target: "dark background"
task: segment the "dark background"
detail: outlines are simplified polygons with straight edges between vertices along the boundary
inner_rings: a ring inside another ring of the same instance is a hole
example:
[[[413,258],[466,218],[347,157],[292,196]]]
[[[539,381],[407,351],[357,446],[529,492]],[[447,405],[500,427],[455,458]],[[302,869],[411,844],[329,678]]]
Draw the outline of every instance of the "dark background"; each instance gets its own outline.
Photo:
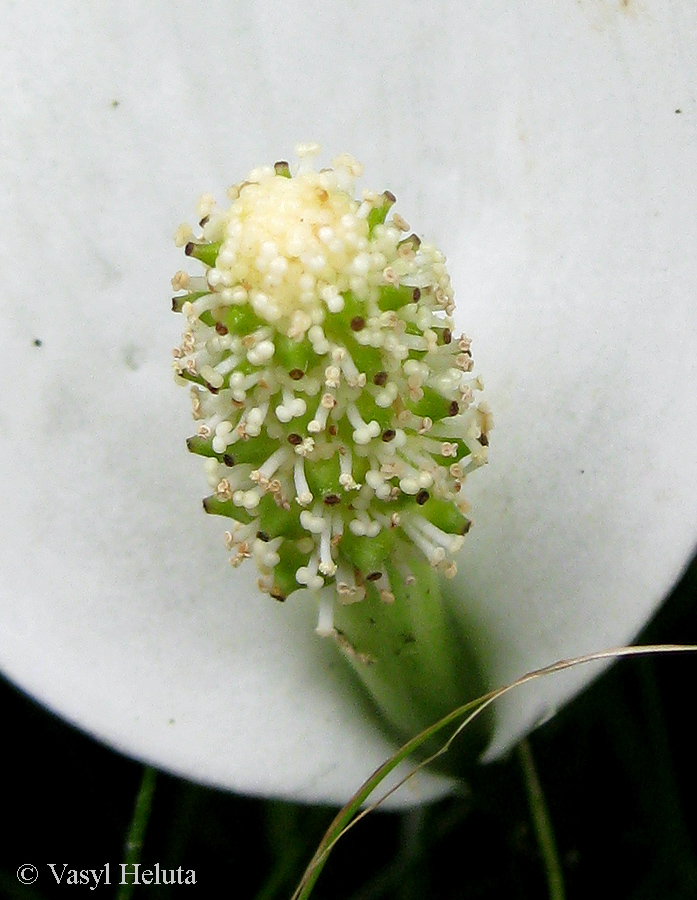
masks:
[[[532,737],[531,744],[549,807],[564,870],[568,898],[609,898],[639,900],[697,898],[697,778],[693,735],[697,656],[684,654],[621,661]],[[104,747],[55,718],[0,679],[0,712],[2,716],[2,817],[4,837],[0,838],[0,897],[34,900],[71,896],[115,897],[115,865],[124,858],[123,847],[143,771],[140,765]],[[473,770],[466,793],[405,814],[372,813],[338,844],[312,895],[319,900],[425,900],[429,898],[546,898],[545,874],[531,825],[518,757],[514,753],[507,761]],[[136,887],[134,897],[165,898],[184,891],[186,896],[228,896],[245,900],[288,899],[336,810],[248,798],[203,788],[159,772],[142,858],[144,864],[196,870],[197,887]],[[697,562],[693,562],[680,584],[641,637],[642,642],[697,643]],[[112,887],[90,891],[88,886],[56,886],[46,868],[47,861],[100,869],[108,860],[112,865]],[[32,861],[39,867],[40,878],[32,888],[20,887],[15,876],[18,865]]]

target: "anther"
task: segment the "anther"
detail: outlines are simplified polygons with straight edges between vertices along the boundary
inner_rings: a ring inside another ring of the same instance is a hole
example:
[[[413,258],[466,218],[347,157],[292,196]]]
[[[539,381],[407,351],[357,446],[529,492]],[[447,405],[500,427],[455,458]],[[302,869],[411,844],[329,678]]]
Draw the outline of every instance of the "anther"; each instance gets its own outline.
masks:
[[[380,371],[373,376],[373,383],[378,386],[383,386],[386,384],[388,376],[386,371]]]
[[[225,453],[222,458],[225,465],[229,467],[235,467],[235,462],[234,457],[230,454]]]
[[[293,368],[295,369],[290,370],[288,374],[292,380],[297,381],[303,378],[304,374],[303,370],[298,368]]]
[[[359,332],[363,330],[365,326],[365,321],[363,317],[359,316],[355,316],[350,323],[351,330],[355,332]]]
[[[217,322],[215,326],[216,332],[220,335],[226,335],[229,333],[227,327],[221,322]]]
[[[341,501],[340,497],[335,494],[330,494],[325,497],[323,503],[328,506],[333,506],[339,504]]]
[[[294,446],[297,446],[301,444],[303,440],[300,434],[294,433],[289,434],[287,439],[290,444]]]
[[[449,406],[448,411],[448,416],[452,417],[458,415],[460,411],[459,405],[457,401],[452,401]]]
[[[382,434],[382,441],[387,443],[393,440],[396,435],[396,431],[392,429],[385,429]]]

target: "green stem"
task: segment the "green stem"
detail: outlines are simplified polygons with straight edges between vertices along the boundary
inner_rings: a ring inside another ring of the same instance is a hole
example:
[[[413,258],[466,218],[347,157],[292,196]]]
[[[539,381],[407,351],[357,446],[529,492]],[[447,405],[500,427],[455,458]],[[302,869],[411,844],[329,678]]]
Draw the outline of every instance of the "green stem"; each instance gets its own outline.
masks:
[[[393,603],[385,603],[370,584],[366,598],[359,603],[335,606],[334,623],[340,637],[339,644],[344,656],[379,711],[383,724],[401,741],[411,738],[459,706],[484,692],[484,683],[471,645],[473,636],[462,629],[441,589],[441,576],[426,560],[415,554],[410,558],[402,558],[399,565],[392,558],[384,561],[394,596]],[[438,761],[454,775],[461,775],[464,767],[481,753],[488,737],[488,721],[482,716],[475,728],[459,741],[454,752]],[[438,749],[440,743],[427,741],[421,748],[421,756],[430,755]]]
[[[130,823],[124,847],[126,872],[130,872],[133,866],[140,861],[143,844],[150,816],[156,780],[156,771],[153,767],[145,766],[134,809],[133,815]],[[115,900],[128,900],[132,895],[135,884],[127,878],[121,883]]]
[[[522,739],[517,748],[523,773],[527,796],[536,836],[545,866],[550,900],[565,900],[565,890],[562,870],[550,817],[542,788],[536,769],[530,745],[528,739]]]

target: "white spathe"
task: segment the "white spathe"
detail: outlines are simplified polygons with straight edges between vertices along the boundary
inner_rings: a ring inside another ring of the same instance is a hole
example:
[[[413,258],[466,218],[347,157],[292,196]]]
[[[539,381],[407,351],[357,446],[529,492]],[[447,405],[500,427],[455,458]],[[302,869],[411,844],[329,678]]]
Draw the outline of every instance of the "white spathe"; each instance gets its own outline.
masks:
[[[697,253],[697,7],[654,2],[482,3],[233,3],[4,3],[0,59],[3,89],[0,141],[1,301],[7,382],[0,405],[0,666],[9,678],[63,716],[124,751],[191,778],[245,792],[317,801],[344,801],[390,750],[349,690],[333,647],[314,636],[314,602],[298,594],[282,606],[257,592],[253,566],[230,570],[222,543],[223,522],[205,517],[199,503],[205,487],[200,461],[187,455],[183,439],[192,431],[186,394],[173,385],[169,364],[182,320],[168,312],[170,276],[183,262],[170,237],[204,190],[219,196],[253,166],[291,157],[296,140],[319,140],[328,158],[347,149],[365,164],[367,185],[395,192],[400,214],[447,253],[458,302],[458,324],[468,332],[496,419],[489,466],[468,481],[475,525],[465,545],[458,584],[486,641],[480,648],[492,686],[559,658],[630,641],[677,578],[697,540]],[[590,669],[535,683],[499,705],[493,752],[499,752],[588,681]],[[412,803],[443,790],[438,780],[422,776],[400,799]]]

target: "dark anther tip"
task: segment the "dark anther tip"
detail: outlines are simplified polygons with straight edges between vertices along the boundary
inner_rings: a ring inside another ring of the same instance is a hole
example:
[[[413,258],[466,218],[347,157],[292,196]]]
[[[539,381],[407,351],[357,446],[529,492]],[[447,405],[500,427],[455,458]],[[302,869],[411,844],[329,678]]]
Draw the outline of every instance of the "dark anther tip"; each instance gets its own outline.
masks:
[[[382,441],[387,443],[391,441],[395,438],[396,434],[395,430],[391,429],[387,429],[381,434]]]
[[[378,571],[370,573],[367,577],[367,580],[373,582],[380,580],[382,576],[382,572]]]
[[[199,222],[199,227],[203,228],[208,222],[210,218],[210,216],[204,216]]]
[[[297,381],[303,378],[304,374],[303,369],[295,368],[289,371],[289,376],[292,380]]]
[[[229,333],[228,327],[221,322],[217,322],[215,326],[216,332],[221,335],[225,335]]]
[[[378,386],[383,386],[386,384],[388,376],[386,371],[380,371],[374,375],[373,379],[373,383]]]
[[[270,596],[275,600],[279,602],[284,602],[286,599],[286,595],[282,593],[279,589],[274,587],[270,591]]]
[[[195,246],[194,242],[188,242],[185,247],[184,249],[185,255],[190,256],[194,253]]]
[[[289,434],[287,439],[290,444],[294,446],[297,446],[301,444],[303,439],[300,434],[294,433]]]
[[[481,445],[487,447],[489,446],[489,442],[488,435],[484,433],[480,435],[479,441]]]
[[[266,533],[262,531],[258,531],[255,536],[260,540],[264,542],[269,542],[270,538],[269,537]]]
[[[225,453],[222,458],[224,464],[229,467],[234,467],[235,463],[234,457],[230,454]]]
[[[396,201],[396,197],[391,191],[387,190],[384,191],[384,196],[390,203],[394,204]]]
[[[445,328],[442,333],[443,343],[447,345],[451,343],[452,339],[452,334],[451,329]]]
[[[426,489],[420,490],[416,496],[416,500],[417,504],[422,505],[426,503],[430,497],[429,492]]]
[[[460,410],[459,403],[456,401],[452,401],[449,406],[448,411],[448,416],[455,416],[459,414]]]
[[[339,496],[335,494],[329,494],[324,499],[324,504],[330,506],[334,506],[340,503],[341,501]]]
[[[361,331],[365,326],[365,321],[363,317],[359,316],[355,316],[350,322],[350,326],[352,331],[357,332]]]

